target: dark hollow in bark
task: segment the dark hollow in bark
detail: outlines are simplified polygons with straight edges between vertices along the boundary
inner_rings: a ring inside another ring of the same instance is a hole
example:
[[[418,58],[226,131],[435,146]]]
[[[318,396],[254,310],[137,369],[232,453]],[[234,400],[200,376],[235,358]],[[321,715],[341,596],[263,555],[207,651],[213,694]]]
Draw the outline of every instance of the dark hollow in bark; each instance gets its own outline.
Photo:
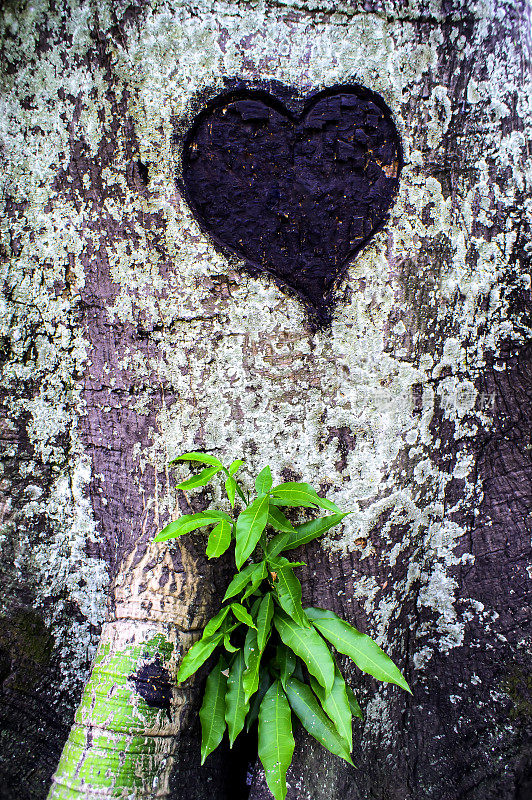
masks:
[[[154,661],[144,664],[135,675],[130,675],[130,680],[134,682],[136,690],[147,703],[150,707],[165,709],[170,719],[170,709],[172,689],[168,670],[163,665],[159,656],[157,656]]]

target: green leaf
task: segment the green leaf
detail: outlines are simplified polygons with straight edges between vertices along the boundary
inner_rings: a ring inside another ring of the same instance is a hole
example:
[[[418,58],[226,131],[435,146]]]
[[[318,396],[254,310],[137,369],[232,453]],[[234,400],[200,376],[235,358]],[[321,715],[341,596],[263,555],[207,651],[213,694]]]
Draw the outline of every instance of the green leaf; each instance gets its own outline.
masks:
[[[270,501],[272,505],[290,507],[303,507],[316,508],[316,503],[314,499],[315,492],[311,493],[294,487],[299,487],[303,484],[285,483],[271,489],[271,496]]]
[[[262,596],[260,596],[255,599],[251,607],[250,612],[251,615],[254,620],[256,620],[257,614],[262,598]]]
[[[283,513],[277,506],[273,504],[271,496],[270,497],[270,504],[269,509],[268,524],[276,530],[285,533],[294,533],[295,528],[288,518]]]
[[[291,537],[290,533],[284,532],[286,533],[281,533],[274,537],[268,544],[266,548],[266,553],[269,558],[274,558],[280,554],[283,550],[285,545],[289,541]]]
[[[210,619],[204,629],[202,637],[203,639],[208,638],[218,630],[222,624],[230,610],[230,606],[226,606],[219,611],[215,616]]]
[[[246,702],[243,685],[243,676],[245,664],[243,652],[240,650],[233,662],[228,675],[226,699],[225,715],[229,736],[230,746],[231,748],[236,738],[244,726],[245,718],[249,708],[249,701]]]
[[[339,513],[343,513],[332,501],[319,497],[316,491],[307,483],[302,483],[288,482],[278,485],[272,489],[272,501],[275,505],[297,507],[312,507],[316,506]]]
[[[258,717],[260,707],[263,698],[273,681],[267,669],[263,669],[260,673],[259,683],[257,691],[253,697],[250,706],[250,710],[247,716],[246,725],[246,729],[248,733],[252,725]]]
[[[237,492],[242,499],[245,499],[243,494],[233,476],[244,463],[242,460],[234,460],[227,471],[228,478],[225,481],[225,489],[232,508],[235,506],[235,496]]]
[[[346,685],[346,691],[349,704],[352,715],[359,718],[363,719],[364,717],[363,713],[354,694],[354,693],[350,687]]]
[[[208,542],[206,550],[206,554],[209,559],[221,556],[228,548],[231,542],[231,533],[232,527],[230,523],[225,520],[223,520],[212,530],[209,536]]]
[[[292,524],[279,509],[270,503],[268,520],[268,524],[276,530],[281,532],[270,541],[267,547],[267,553],[269,557],[275,557],[283,550],[285,545],[291,539],[290,534],[295,534],[296,530]]]
[[[260,573],[264,572],[265,566],[265,562],[261,562],[258,564],[250,564],[248,565],[238,573],[235,576],[231,581],[226,591],[223,602],[242,591],[250,581],[252,582],[258,575]]]
[[[185,491],[205,486],[211,479],[215,475],[223,468],[221,467],[211,467],[203,469],[201,472],[182,482],[176,486],[176,488]]]
[[[293,650],[295,654],[299,656],[306,665],[310,673],[315,676],[321,685],[329,692],[334,684],[334,662],[331,654],[326,644],[316,631],[312,628],[301,627],[282,611],[277,610],[274,616],[274,623],[285,645]]]
[[[309,628],[310,624],[302,607],[301,601],[302,595],[302,590],[301,585],[290,566],[282,566],[277,569],[277,579],[274,584],[275,589],[279,603],[286,613],[299,625],[304,628]]]
[[[223,641],[224,647],[227,651],[231,653],[235,653],[239,651],[240,649],[232,644],[230,638],[230,634],[225,632]]]
[[[180,665],[177,676],[177,682],[181,683],[197,671],[210,656],[221,641],[223,637],[223,633],[219,633],[209,639],[203,637],[190,648],[184,657]]]
[[[225,698],[227,687],[227,681],[223,671],[225,667],[225,662],[221,656],[217,665],[211,672],[207,679],[204,697],[201,709],[199,713],[202,731],[201,760],[202,765],[207,757],[221,742],[225,729]]]
[[[291,533],[295,531],[294,527],[284,514],[276,506],[271,503],[271,497],[268,516],[268,524],[275,529],[283,533]],[[272,542],[276,540],[272,540]]]
[[[249,628],[246,637],[244,647],[244,656],[246,665],[246,669],[244,673],[243,682],[245,694],[247,701],[256,692],[258,687],[260,666],[262,652],[259,647],[257,641],[257,633],[253,628]]]
[[[275,572],[285,567],[290,567],[307,566],[306,562],[293,562],[289,561],[286,557],[282,556],[276,556],[276,558],[268,557],[267,561],[270,572],[274,571]]]
[[[331,721],[322,709],[309,686],[292,677],[286,681],[286,692],[291,706],[305,728],[316,740],[334,754],[353,764],[346,743],[339,734]]]
[[[272,486],[272,479],[270,467],[266,465],[257,476],[255,482],[255,487],[257,494],[268,493]]]
[[[261,600],[257,616],[257,640],[258,646],[261,651],[265,648],[270,632],[274,609],[274,604],[272,594],[268,592]]]
[[[256,570],[248,587],[243,595],[242,600],[243,600],[250,596],[255,592],[262,581],[268,576],[268,572],[265,560],[256,566],[262,566],[262,570]]]
[[[294,549],[311,541],[319,537],[332,528],[340,523],[347,513],[339,513],[313,520],[296,527],[295,531],[290,535],[278,550],[278,552]]]
[[[236,523],[235,532],[236,539],[235,558],[238,570],[254,550],[267,523],[268,509],[268,494],[263,494],[258,497],[245,509],[239,515]]]
[[[279,666],[280,673],[280,677],[283,687],[286,685],[286,681],[291,677],[294,672],[296,665],[296,657],[291,649],[282,644],[277,646],[276,656],[276,660]]]
[[[294,677],[295,677],[302,682],[305,682],[305,677],[303,671],[301,660],[297,659],[296,662],[296,667],[294,671]]]
[[[224,512],[213,510],[206,511],[190,515],[185,515],[167,525],[163,529],[154,539],[154,541],[163,541],[180,536],[202,527],[205,527],[226,519],[230,521],[230,517]]]
[[[231,604],[231,608],[235,617],[241,622],[245,624],[251,628],[257,629],[255,624],[252,618],[246,608],[240,603],[235,602]]]
[[[335,648],[339,652],[349,657],[363,671],[382,681],[396,684],[410,693],[410,688],[399,670],[393,662],[371,638],[355,629],[331,611],[315,608],[308,608],[305,613],[319,631]]]
[[[275,800],[284,800],[287,791],[286,784],[286,772],[291,762],[295,744],[292,732],[291,716],[290,707],[282,687],[279,681],[275,681],[266,693],[260,707],[258,735],[258,754],[264,768],[267,784]]]
[[[206,453],[196,452],[190,452],[181,455],[172,460],[169,465],[171,466],[182,461],[192,461],[209,465],[214,467],[223,468],[222,463],[217,458]]]
[[[352,749],[352,716],[350,706],[347,695],[345,682],[338,668],[336,666],[334,683],[330,693],[326,694],[322,686],[311,676],[310,682],[313,690],[320,702],[324,710],[335,726],[339,734],[345,742],[349,753]]]
[[[235,479],[229,475],[225,481],[225,489],[232,508],[234,507],[235,503],[235,497],[237,485]]]
[[[233,461],[229,467],[228,472],[230,476],[232,476],[239,470],[241,466],[243,466],[245,462],[237,459]]]

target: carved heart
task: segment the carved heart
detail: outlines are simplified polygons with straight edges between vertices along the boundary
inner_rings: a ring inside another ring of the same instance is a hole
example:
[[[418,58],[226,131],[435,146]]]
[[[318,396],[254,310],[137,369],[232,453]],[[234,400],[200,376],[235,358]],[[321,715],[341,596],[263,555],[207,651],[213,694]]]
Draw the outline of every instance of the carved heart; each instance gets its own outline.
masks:
[[[312,306],[322,324],[329,319],[332,289],[345,271],[347,263],[384,223],[397,191],[402,158],[399,137],[389,110],[377,94],[357,86],[343,86],[314,95],[306,104],[301,115],[295,118],[272,94],[256,90],[244,90],[220,96],[199,114],[186,137],[183,152],[183,181],[188,202],[203,227],[217,243],[244,258],[251,272],[265,271]]]

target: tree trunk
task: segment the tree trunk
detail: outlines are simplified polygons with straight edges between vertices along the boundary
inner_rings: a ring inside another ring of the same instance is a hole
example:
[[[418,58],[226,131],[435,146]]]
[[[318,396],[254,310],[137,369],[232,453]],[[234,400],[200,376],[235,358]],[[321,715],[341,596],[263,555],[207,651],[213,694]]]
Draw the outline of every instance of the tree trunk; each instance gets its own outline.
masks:
[[[184,450],[205,449],[228,461],[242,456],[253,473],[269,462],[276,478],[308,480],[353,513],[340,531],[301,553],[304,600],[333,610],[376,638],[406,674],[414,696],[351,673],[366,716],[355,728],[355,771],[298,733],[287,800],[526,800],[530,792],[530,682],[525,645],[529,576],[526,557],[532,521],[532,364],[530,268],[530,4],[525,0],[479,3],[368,0],[352,2],[188,2],[9,2],[1,13],[3,222],[1,248],[6,265],[1,348],[4,453],[0,672],[3,720],[1,799],[149,797],[195,800],[269,796],[251,739],[211,756],[200,769],[197,717],[201,680],[175,688],[178,660],[222,598],[231,563],[207,564],[199,535],[178,545],[152,544],[153,536],[171,516],[206,505],[209,493],[177,494],[165,464]],[[305,96],[313,89],[356,82],[380,93],[393,113],[405,154],[399,193],[387,223],[353,262],[338,290],[331,328],[312,330],[302,305],[266,277],[249,276],[239,259],[222,254],[198,225],[178,186],[182,138],[206,100],[225,90],[229,78],[282,92],[281,83]],[[149,694],[150,670],[157,670],[159,693]]]

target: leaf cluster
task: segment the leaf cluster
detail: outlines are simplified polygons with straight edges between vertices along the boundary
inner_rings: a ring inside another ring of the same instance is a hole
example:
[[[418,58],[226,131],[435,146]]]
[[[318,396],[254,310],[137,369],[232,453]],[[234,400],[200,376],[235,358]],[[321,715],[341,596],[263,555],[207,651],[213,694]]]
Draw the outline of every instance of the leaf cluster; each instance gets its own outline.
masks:
[[[347,514],[306,483],[286,482],[273,486],[270,468],[266,466],[256,477],[254,497],[249,497],[235,476],[245,462],[236,460],[227,468],[211,454],[194,452],[181,455],[171,463],[186,461],[202,463],[205,468],[176,487],[186,491],[204,486],[221,473],[232,510],[238,497],[243,506],[235,518],[222,511],[210,509],[200,513],[183,516],[166,526],[155,538],[160,542],[203,528],[210,529],[206,549],[208,558],[220,557],[233,543],[237,570],[226,591],[221,609],[207,624],[200,639],[186,652],[177,674],[180,684],[196,672],[217,649],[221,654],[208,677],[200,716],[202,731],[201,762],[219,745],[227,728],[230,747],[246,725],[247,731],[258,720],[258,751],[270,790],[276,800],[284,800],[286,793],[286,773],[293,756],[292,713],[297,717],[305,729],[333,754],[352,764],[352,718],[363,715],[352,689],[346,684],[332,650],[347,656],[363,671],[382,681],[393,683],[410,692],[407,682],[393,662],[369,636],[362,634],[331,611],[317,608],[302,608],[302,587],[293,570],[303,563],[290,561],[284,554],[317,538],[340,523]],[[282,508],[303,508],[330,513],[294,526]]]

